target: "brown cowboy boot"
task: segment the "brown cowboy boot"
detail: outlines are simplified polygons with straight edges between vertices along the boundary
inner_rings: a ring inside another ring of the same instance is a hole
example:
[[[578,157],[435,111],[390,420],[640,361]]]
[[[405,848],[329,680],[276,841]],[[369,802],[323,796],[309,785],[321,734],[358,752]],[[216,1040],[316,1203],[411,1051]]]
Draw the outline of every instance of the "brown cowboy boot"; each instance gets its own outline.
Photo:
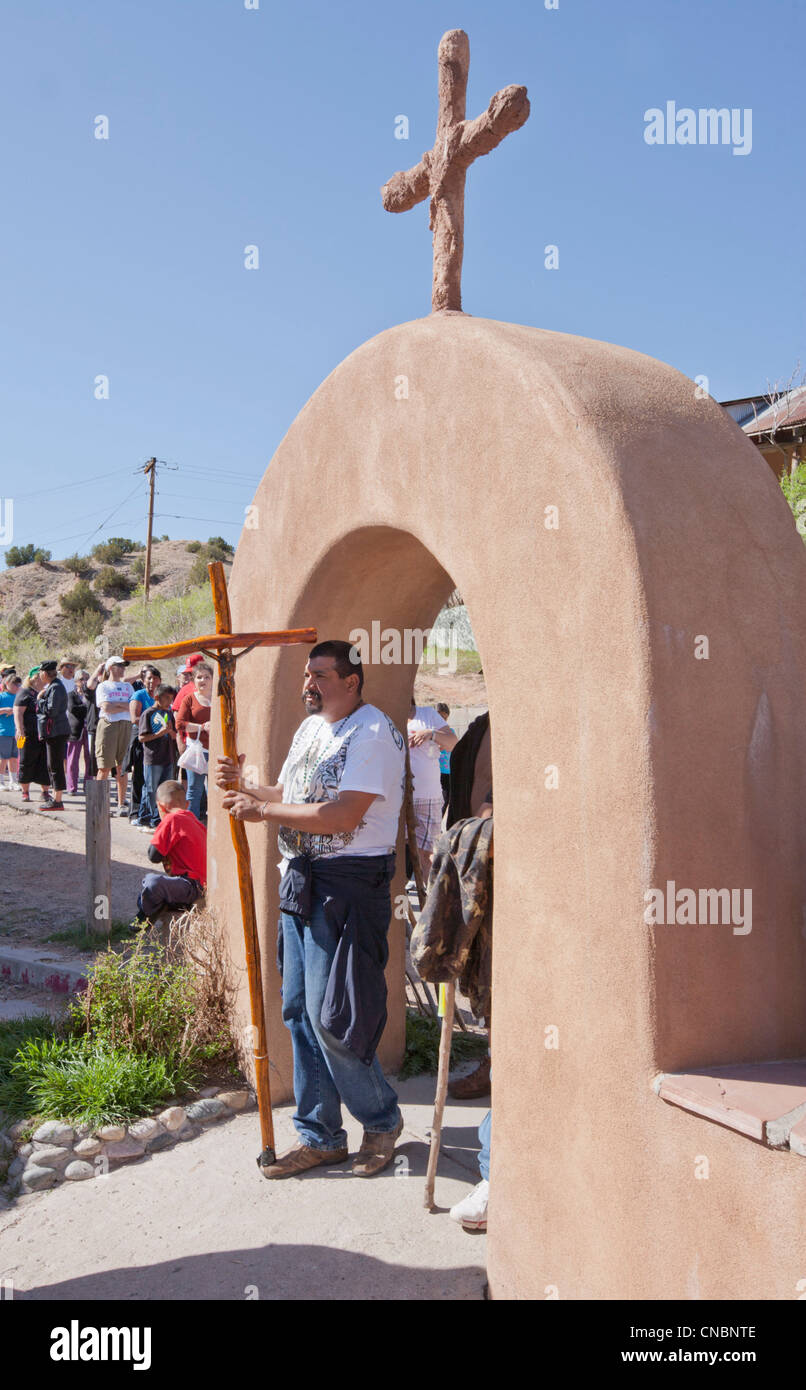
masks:
[[[261,1166],[260,1170],[264,1177],[271,1179],[297,1175],[311,1168],[325,1164],[335,1164],[343,1162],[350,1156],[347,1148],[329,1150],[313,1148],[302,1143],[298,1143],[276,1159],[274,1163],[268,1166]]]
[[[365,1130],[359,1152],[353,1164],[353,1175],[363,1177],[371,1176],[385,1168],[393,1158],[395,1142],[403,1130],[403,1121],[402,1116],[393,1131],[382,1133]]]
[[[450,1082],[448,1086],[448,1094],[455,1099],[476,1099],[489,1095],[491,1090],[490,1073],[491,1058],[488,1056],[483,1059],[475,1070],[466,1076]]]

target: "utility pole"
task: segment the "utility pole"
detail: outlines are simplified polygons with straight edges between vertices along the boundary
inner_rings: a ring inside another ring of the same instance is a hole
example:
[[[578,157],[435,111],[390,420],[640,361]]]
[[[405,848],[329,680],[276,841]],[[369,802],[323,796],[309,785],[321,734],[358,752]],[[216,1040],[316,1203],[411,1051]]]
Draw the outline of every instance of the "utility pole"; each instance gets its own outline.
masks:
[[[149,478],[149,509],[144,578],[144,596],[146,603],[149,597],[151,566],[152,532],[153,520],[155,479],[157,460],[153,456],[144,466],[143,471]]]

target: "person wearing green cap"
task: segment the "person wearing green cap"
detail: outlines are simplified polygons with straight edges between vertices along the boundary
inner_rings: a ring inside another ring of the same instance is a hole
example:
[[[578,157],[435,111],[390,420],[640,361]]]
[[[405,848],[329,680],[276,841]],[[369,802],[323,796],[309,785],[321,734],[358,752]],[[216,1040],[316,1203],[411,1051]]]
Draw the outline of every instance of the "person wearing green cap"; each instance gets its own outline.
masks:
[[[42,789],[42,801],[48,804],[51,800],[49,788],[50,780],[48,775],[45,744],[39,741],[37,726],[37,695],[47,681],[38,665],[30,670],[14,703],[14,715],[20,758],[18,775],[23,801],[30,801],[29,787],[31,783],[38,783]]]

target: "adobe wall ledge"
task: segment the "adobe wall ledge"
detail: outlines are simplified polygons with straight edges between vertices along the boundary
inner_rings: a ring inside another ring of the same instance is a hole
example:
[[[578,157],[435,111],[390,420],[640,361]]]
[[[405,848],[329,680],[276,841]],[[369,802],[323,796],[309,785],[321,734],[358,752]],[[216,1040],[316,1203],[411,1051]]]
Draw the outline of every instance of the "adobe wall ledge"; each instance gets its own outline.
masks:
[[[658,1074],[652,1087],[661,1099],[721,1124],[775,1149],[785,1149],[806,1156],[806,1058],[771,1062],[728,1064],[681,1074]]]

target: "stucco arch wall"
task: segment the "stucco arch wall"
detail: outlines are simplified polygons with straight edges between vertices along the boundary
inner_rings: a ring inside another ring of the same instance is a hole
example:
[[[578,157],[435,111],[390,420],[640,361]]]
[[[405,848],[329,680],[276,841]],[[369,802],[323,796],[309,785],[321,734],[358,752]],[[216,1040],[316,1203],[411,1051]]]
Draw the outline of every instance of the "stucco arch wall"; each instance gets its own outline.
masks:
[[[354,627],[427,625],[454,583],[469,605],[485,671],[492,716],[496,819],[493,1189],[489,1240],[491,1285],[496,1296],[538,1296],[555,1284],[563,1297],[684,1296],[694,1268],[704,1296],[732,1296],[765,1265],[758,1235],[738,1230],[735,1266],[699,1253],[699,1241],[719,1247],[721,1222],[774,1158],[710,1128],[735,1169],[728,1188],[690,1181],[685,1116],[670,1113],[648,1090],[655,1070],[806,1051],[801,808],[806,749],[797,707],[806,674],[798,606],[806,558],[782,497],[752,447],[714,402],[696,400],[692,382],[662,364],[615,346],[455,314],[395,327],[358,349],[322,384],[283,439],[255,498],[257,527],[242,534],[230,585],[234,620],[241,628],[315,624],[322,636],[345,636]],[[304,651],[254,652],[239,670],[240,747],[274,779],[299,716],[298,693]],[[644,892],[670,879],[680,886],[753,888],[754,930],[740,938],[727,928],[645,927]],[[282,1089],[290,1077],[273,970],[277,858],[264,830],[251,827],[272,1039]],[[217,888],[238,953],[237,901],[227,827],[214,808],[210,827]],[[409,668],[370,669],[366,693],[402,725],[413,676]],[[798,1183],[780,1164],[768,1173],[775,1219],[792,1245]],[[396,1006],[382,1055],[399,1056],[401,1012]],[[693,658],[697,635],[710,638],[709,661]],[[547,1026],[559,1029],[559,1049],[542,1047]],[[545,789],[544,768],[558,767],[559,789]],[[544,527],[548,506],[559,508],[559,530]],[[785,1287],[779,1261],[767,1282]]]

